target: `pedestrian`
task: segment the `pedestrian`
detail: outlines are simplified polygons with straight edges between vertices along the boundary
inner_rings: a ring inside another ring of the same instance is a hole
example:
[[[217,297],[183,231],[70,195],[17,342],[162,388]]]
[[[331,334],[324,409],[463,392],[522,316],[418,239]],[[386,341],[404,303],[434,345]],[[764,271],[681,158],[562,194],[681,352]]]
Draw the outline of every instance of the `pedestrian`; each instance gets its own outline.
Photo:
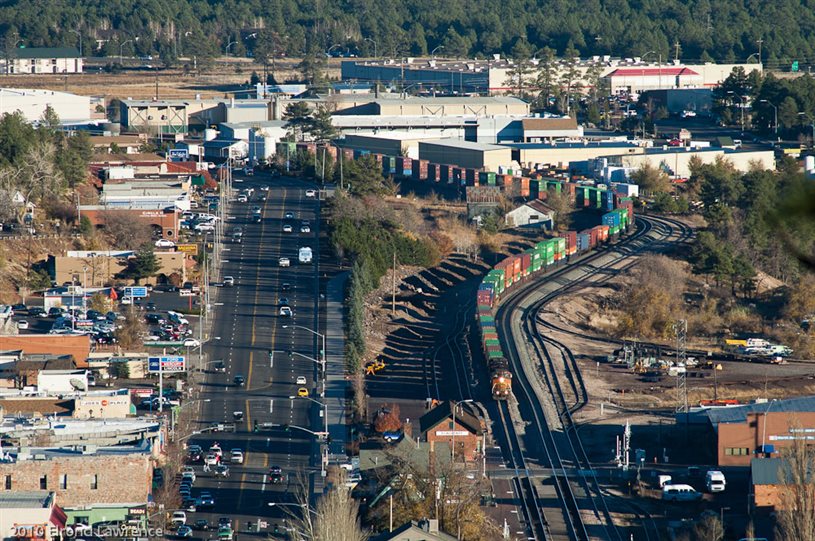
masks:
[[[205,462],[203,467],[203,471],[205,472],[209,472],[210,471],[209,466],[207,462]]]

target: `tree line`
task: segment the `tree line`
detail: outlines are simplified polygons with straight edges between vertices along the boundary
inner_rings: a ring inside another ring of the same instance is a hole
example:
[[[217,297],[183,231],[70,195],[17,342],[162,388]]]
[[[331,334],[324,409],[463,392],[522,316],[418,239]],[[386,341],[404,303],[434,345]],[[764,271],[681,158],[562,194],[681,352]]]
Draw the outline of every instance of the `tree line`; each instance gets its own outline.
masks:
[[[78,37],[72,31],[81,33],[85,52],[90,54],[99,39],[103,43],[100,54],[114,57],[125,42],[124,53],[153,54],[158,52],[167,57],[230,54],[280,57],[301,56],[313,50],[370,56],[426,55],[440,46],[442,55],[457,57],[487,56],[495,53],[510,54],[517,44],[527,44],[533,52],[547,45],[561,54],[572,46],[583,55],[641,56],[649,50],[671,59],[678,52],[682,60],[740,62],[757,52],[762,39],[762,59],[774,66],[788,66],[794,59],[808,64],[815,56],[815,14],[796,0],[717,3],[706,0],[670,0],[644,3],[631,0],[603,0],[596,2],[453,0],[444,3],[416,0],[395,3],[384,0],[310,1],[280,0],[168,0],[104,1],[78,0],[74,2],[6,2],[0,10],[0,22],[8,49],[21,38],[27,46],[78,46]]]

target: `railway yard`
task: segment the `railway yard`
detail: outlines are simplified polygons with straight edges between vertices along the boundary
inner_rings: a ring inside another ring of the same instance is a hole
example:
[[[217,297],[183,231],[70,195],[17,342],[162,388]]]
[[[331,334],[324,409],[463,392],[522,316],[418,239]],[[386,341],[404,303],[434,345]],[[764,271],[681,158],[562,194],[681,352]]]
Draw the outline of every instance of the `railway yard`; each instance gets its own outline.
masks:
[[[459,258],[402,279],[394,299],[382,289],[377,296],[383,310],[395,300],[402,318],[393,320],[384,340],[385,377],[369,375],[367,387],[372,409],[387,403],[399,403],[404,415],[419,418],[428,406],[408,397],[425,395],[432,401],[451,400],[485,417],[490,438],[482,467],[491,484],[494,509],[487,512],[504,520],[504,533],[518,539],[659,539],[699,512],[699,507],[664,503],[652,477],[667,470],[679,478],[689,465],[711,463],[715,458],[688,451],[687,441],[703,434],[697,426],[673,431],[677,407],[683,402],[674,377],[650,378],[617,361],[626,342],[613,340],[591,330],[580,316],[579,306],[601,301],[610,286],[626,277],[642,256],[680,249],[692,241],[695,229],[681,220],[639,214],[629,230],[596,250],[573,254],[551,266],[517,279],[489,312],[490,332],[497,331],[503,368],[510,372],[512,394],[504,397],[496,388],[499,376],[488,360],[495,335],[484,336],[483,295],[476,300],[480,273],[488,275],[489,266]],[[794,361],[776,365],[718,359],[713,363],[717,370],[699,367],[687,376],[688,395],[694,403],[717,396],[759,396],[769,382],[781,398],[786,384],[797,394],[808,391],[813,381],[813,365]],[[654,470],[640,473],[620,467],[614,443],[623,436],[626,423],[631,426],[631,447]],[[735,496],[704,495],[704,501],[722,506]],[[515,247],[534,254],[534,240],[519,239]],[[673,358],[675,349],[665,343],[663,357]],[[518,518],[515,523],[505,520],[508,512]],[[747,481],[733,476],[733,487]],[[586,291],[597,293],[587,300]]]

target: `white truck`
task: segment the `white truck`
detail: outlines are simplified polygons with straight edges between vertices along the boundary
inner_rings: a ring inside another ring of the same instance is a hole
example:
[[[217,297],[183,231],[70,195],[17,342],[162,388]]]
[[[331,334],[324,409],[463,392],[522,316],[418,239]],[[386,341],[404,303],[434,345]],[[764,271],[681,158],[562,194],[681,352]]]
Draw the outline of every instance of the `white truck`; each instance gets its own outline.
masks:
[[[706,472],[705,485],[708,492],[712,493],[724,491],[726,487],[726,479],[723,473],[717,470],[710,470]]]
[[[312,251],[310,247],[300,247],[298,257],[300,263],[307,264],[312,262]]]

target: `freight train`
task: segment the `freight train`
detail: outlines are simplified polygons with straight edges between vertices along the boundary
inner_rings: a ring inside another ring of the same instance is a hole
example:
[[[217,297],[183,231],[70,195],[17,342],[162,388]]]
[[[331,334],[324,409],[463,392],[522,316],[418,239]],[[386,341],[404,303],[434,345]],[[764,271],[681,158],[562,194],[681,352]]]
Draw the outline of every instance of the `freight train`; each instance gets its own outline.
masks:
[[[484,277],[477,292],[476,313],[482,348],[490,375],[491,391],[494,400],[508,400],[511,394],[512,376],[507,358],[502,349],[495,323],[495,311],[502,298],[529,277],[548,272],[572,256],[590,251],[627,233],[633,223],[633,206],[624,198],[618,198],[609,191],[610,199],[617,208],[601,216],[601,224],[581,232],[569,231],[562,237],[551,238],[540,242],[527,251],[506,258],[499,263]],[[586,191],[576,199],[579,207],[586,198],[590,204],[584,205],[602,209],[607,195]]]

